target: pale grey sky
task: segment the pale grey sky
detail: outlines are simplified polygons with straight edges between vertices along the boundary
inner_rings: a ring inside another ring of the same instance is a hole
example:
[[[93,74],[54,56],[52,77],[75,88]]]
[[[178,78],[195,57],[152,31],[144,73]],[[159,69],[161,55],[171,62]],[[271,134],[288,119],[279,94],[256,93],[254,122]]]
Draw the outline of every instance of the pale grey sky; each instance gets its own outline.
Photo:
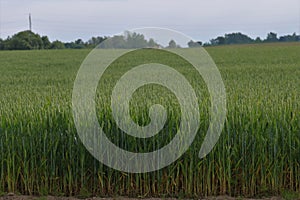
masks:
[[[51,40],[73,41],[79,38],[86,40],[93,36],[99,36],[110,35],[122,32],[126,30],[143,27],[162,27],[176,30],[188,35],[197,40],[206,41],[217,36],[233,32],[242,32],[252,37],[260,36],[264,39],[269,31],[277,32],[279,35],[290,34],[294,32],[299,34],[300,28],[300,0],[208,0],[0,0],[0,37],[4,38],[19,31],[28,29],[28,13],[32,13],[33,31],[43,35],[48,35]]]

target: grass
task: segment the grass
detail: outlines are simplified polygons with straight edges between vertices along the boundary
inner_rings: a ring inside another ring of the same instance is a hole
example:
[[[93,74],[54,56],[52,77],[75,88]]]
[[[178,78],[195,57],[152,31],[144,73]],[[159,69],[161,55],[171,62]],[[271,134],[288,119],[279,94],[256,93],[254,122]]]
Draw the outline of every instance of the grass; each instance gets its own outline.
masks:
[[[180,115],[176,99],[172,93],[157,85],[146,86],[136,91],[131,102],[131,114],[134,120],[141,125],[149,123],[147,112],[150,105],[158,102],[169,108],[167,124],[159,135],[147,140],[137,140],[128,136],[124,138],[116,137],[116,133],[121,133],[113,121],[109,107],[109,95],[117,79],[134,64],[151,61],[156,59],[173,67],[186,76],[194,88],[200,100],[199,104],[201,123],[198,136],[188,151],[179,159],[169,166],[158,171],[144,174],[129,174],[113,170],[101,164],[89,154],[78,138],[73,120],[71,104],[73,82],[80,65],[89,51],[85,50],[21,51],[0,51],[0,192],[12,192],[24,194],[46,195],[109,196],[124,196],[197,197],[217,195],[245,196],[287,195],[300,193],[300,44],[278,44],[274,45],[250,45],[211,47],[207,49],[219,68],[227,91],[227,107],[228,111],[224,129],[216,146],[208,156],[200,160],[198,156],[204,133],[208,126],[208,107],[210,103],[206,87],[185,61],[161,52],[153,52],[145,55],[145,51],[132,52],[136,59],[126,60],[125,56],[114,63],[99,83],[97,97],[97,106],[98,120],[103,123],[103,127],[111,141],[130,151],[152,150],[168,143],[174,135]]]

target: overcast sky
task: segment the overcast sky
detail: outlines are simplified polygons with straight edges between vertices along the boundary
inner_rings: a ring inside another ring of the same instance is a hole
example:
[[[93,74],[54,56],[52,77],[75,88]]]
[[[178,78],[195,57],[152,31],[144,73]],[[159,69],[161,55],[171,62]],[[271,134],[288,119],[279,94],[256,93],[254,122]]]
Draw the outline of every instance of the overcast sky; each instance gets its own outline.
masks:
[[[299,34],[300,28],[300,0],[200,0],[0,0],[0,37],[4,38],[19,31],[28,29],[28,13],[32,14],[33,31],[43,35],[48,35],[51,40],[73,41],[79,38],[86,40],[93,36],[99,36],[110,35],[122,32],[126,30],[143,27],[160,27],[174,29],[192,37],[196,40],[206,41],[217,36],[233,32],[242,32],[252,37],[260,36],[264,39],[269,31],[277,32],[279,35],[290,34],[294,32]]]

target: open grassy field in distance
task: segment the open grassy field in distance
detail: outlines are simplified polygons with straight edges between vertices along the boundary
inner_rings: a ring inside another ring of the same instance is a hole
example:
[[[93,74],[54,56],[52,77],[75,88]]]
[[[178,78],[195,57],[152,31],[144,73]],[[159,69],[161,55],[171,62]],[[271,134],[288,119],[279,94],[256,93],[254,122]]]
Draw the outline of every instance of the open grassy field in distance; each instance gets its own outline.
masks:
[[[197,137],[188,151],[179,159],[169,166],[158,171],[144,174],[129,174],[113,170],[101,164],[89,154],[78,138],[73,120],[71,103],[73,83],[81,63],[88,54],[88,50],[0,51],[0,193],[12,192],[27,195],[36,195],[109,196],[150,197],[197,197],[221,195],[256,197],[291,193],[300,194],[300,43],[252,45],[210,47],[206,49],[220,70],[227,91],[227,115],[224,129],[217,144],[211,153],[203,159],[198,159],[198,153],[209,122],[209,97],[204,83],[184,61],[154,50],[132,52],[132,57],[146,61],[157,59],[170,65],[187,77],[200,99],[199,104],[201,124]],[[164,88],[154,85],[141,88],[136,92],[131,103],[131,115],[138,124],[148,124],[147,110],[151,104],[157,101],[168,108],[168,122],[161,134],[149,141],[137,141],[129,137],[123,138],[115,136],[122,132],[116,126],[110,114],[109,94],[116,80],[134,64],[136,60],[124,57],[114,63],[99,83],[97,98],[98,121],[103,123],[103,128],[113,142],[130,151],[149,150],[163,146],[172,139],[180,118],[180,114],[175,96]]]

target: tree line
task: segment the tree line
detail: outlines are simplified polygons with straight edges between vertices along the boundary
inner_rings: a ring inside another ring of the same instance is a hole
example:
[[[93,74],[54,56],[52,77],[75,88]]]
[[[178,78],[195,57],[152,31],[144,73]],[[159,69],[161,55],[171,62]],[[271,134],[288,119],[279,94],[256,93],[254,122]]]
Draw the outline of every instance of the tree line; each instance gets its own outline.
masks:
[[[210,42],[204,44],[203,46],[211,46],[222,45],[241,44],[261,43],[265,43],[284,42],[299,42],[300,40],[300,35],[296,35],[296,32],[291,35],[287,35],[278,37],[276,33],[272,32],[268,33],[266,38],[265,39],[261,39],[260,37],[255,38],[257,39],[252,39],[252,38],[246,35],[239,32],[237,33],[232,33],[223,35],[225,36],[220,36],[214,39],[211,39]]]
[[[28,30],[26,31],[22,31],[4,40],[0,39],[0,50],[21,50],[44,49],[81,49],[88,48],[92,49],[99,45],[98,48],[146,48],[150,48],[159,47],[160,45],[156,43],[153,39],[146,40],[144,35],[136,33],[125,32],[125,36],[114,36],[107,40],[109,37],[103,36],[105,37],[93,37],[85,42],[81,39],[78,39],[73,42],[63,42],[56,40],[51,43],[47,36],[41,36],[38,34]]]
[[[38,34],[28,30],[26,31],[22,31],[4,40],[0,38],[0,50],[21,50],[44,49],[74,49],[95,48],[96,46],[100,48],[164,48],[162,46],[150,38],[149,40],[145,39],[144,35],[136,33],[132,33],[128,31],[125,32],[124,36],[102,37],[93,37],[86,42],[81,39],[78,39],[72,42],[64,42],[57,40],[51,42],[47,36],[41,36]],[[278,37],[276,33],[270,32],[264,40],[259,37],[255,39],[239,32],[237,33],[232,33],[212,39],[208,42],[203,44],[201,41],[189,41],[187,45],[190,47],[209,46],[223,45],[240,44],[262,43],[275,42],[300,42],[300,36],[295,33],[291,35],[287,35]],[[180,46],[176,44],[176,41],[170,39],[169,45],[165,48],[180,48]]]
[[[85,43],[82,39],[78,39],[73,42],[67,42],[65,43],[58,40],[51,42],[47,36],[41,36],[38,34],[28,30],[26,31],[22,31],[4,40],[0,38],[0,50],[22,50],[43,49],[62,49],[69,48],[73,49],[92,48],[106,39],[106,37],[93,37]]]

